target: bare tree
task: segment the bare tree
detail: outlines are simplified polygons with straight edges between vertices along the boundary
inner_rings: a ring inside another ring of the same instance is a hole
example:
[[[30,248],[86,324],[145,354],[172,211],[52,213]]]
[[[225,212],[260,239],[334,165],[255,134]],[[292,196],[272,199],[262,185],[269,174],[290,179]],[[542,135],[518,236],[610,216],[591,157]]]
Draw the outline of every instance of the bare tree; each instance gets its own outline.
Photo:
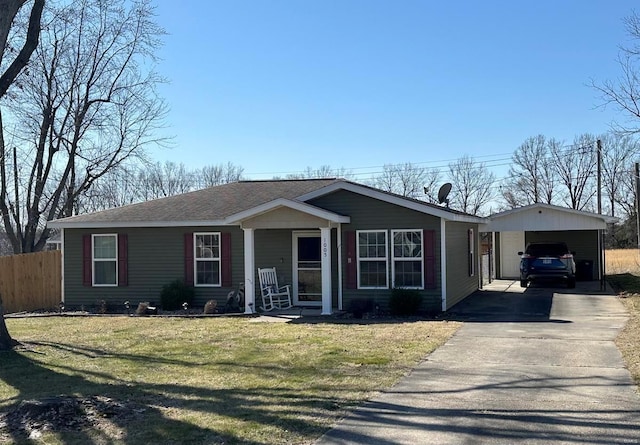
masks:
[[[31,56],[37,46],[41,29],[41,18],[45,2],[44,0],[34,0],[31,10],[26,32],[22,29],[17,30],[13,27],[17,14],[28,0],[0,0],[0,65],[4,68],[0,77],[0,99],[5,96],[9,88],[28,63]],[[12,46],[8,45],[8,38],[15,29],[15,35],[24,34],[22,47],[18,50]],[[16,55],[9,62],[5,63],[5,57],[8,50]]]
[[[164,164],[158,162],[150,165],[138,173],[138,179],[141,201],[160,198],[179,194],[194,190],[193,179],[193,175],[189,172],[182,163],[178,164],[167,160]]]
[[[312,179],[335,178],[341,178],[348,179],[352,177],[352,173],[343,167],[334,169],[329,165],[323,165],[316,169],[308,166],[304,172],[289,174],[285,176],[285,179]],[[277,176],[272,179],[282,179]]]
[[[108,172],[93,183],[92,187],[87,190],[76,200],[78,213],[83,213],[94,212],[116,207],[132,204],[141,201],[141,189],[138,174],[139,170],[136,165],[132,167],[121,165]]]
[[[606,134],[600,137],[602,144],[602,187],[609,204],[609,215],[616,216],[616,208],[626,209],[624,203],[628,201],[629,197],[634,195],[634,188],[628,189],[625,182],[625,178],[629,178],[633,176],[631,171],[633,159],[637,154],[640,147],[637,140],[631,136],[627,135]]]
[[[1,190],[0,201],[4,225],[16,253],[37,251],[43,248],[49,233],[45,222],[58,217],[70,216],[78,209],[77,200],[100,178],[116,167],[143,154],[146,147],[158,141],[157,131],[166,112],[165,104],[156,93],[156,87],[161,80],[153,70],[154,54],[164,33],[153,21],[153,10],[148,0],[126,1],[79,0],[59,7],[49,6],[43,16],[44,27],[41,36],[42,45],[36,50],[28,74],[19,77],[21,93],[10,99],[5,108],[12,124],[2,127],[2,133],[10,136],[11,148],[2,141],[5,155],[0,161]]]
[[[425,199],[431,202],[437,202],[437,195],[440,178],[439,170],[420,167],[410,163],[403,164],[385,164],[381,174],[372,179],[371,185],[385,191],[416,199]]]
[[[636,207],[636,186],[635,171],[633,166],[629,164],[629,168],[621,174],[621,185],[616,200],[616,205],[619,206],[623,214],[628,218],[632,217],[635,221]],[[637,245],[637,238],[636,243]]]
[[[200,169],[189,170],[182,164],[168,161],[152,163],[145,162],[118,166],[111,170],[94,182],[91,188],[86,191],[76,200],[78,213],[93,212],[187,192],[195,189],[209,187],[238,181],[242,179],[243,168],[231,163],[207,166]]]
[[[199,188],[205,188],[239,181],[243,179],[244,168],[240,166],[237,166],[230,162],[226,164],[210,165],[202,167],[202,168],[194,173],[196,177],[195,182]]]
[[[622,46],[618,58],[618,62],[621,72],[620,76],[614,80],[606,80],[601,83],[592,80],[591,85],[598,91],[605,106],[611,105],[626,114],[628,118],[625,123],[617,122],[613,124],[616,131],[622,133],[635,133],[640,132],[638,125],[638,119],[640,119],[640,70],[639,66],[640,56],[640,15],[634,10],[624,21],[625,26],[631,42],[626,46]]]
[[[550,159],[551,148],[560,144],[553,139],[548,139],[543,135],[527,138],[516,150],[512,156],[512,164],[509,169],[509,177],[501,188],[500,192],[504,200],[510,208],[542,202],[551,204],[554,196],[554,190],[555,180],[553,168],[553,164]]]
[[[438,195],[440,188],[443,184],[440,171],[435,168],[425,168],[424,184],[423,188],[424,196],[419,198],[431,203],[439,203],[439,199]]]
[[[4,98],[9,88],[27,64],[38,43],[40,31],[40,22],[44,5],[44,0],[35,0],[32,7],[23,45],[13,60],[7,64],[5,56],[6,55],[8,36],[14,31],[17,36],[21,30],[15,30],[14,21],[19,11],[27,0],[0,0],[0,66],[2,70],[0,76],[0,101]],[[0,350],[10,350],[19,343],[11,337],[4,319],[4,309],[2,295],[0,295]],[[2,122],[0,113],[0,154],[1,160],[5,159],[4,138],[2,132]]]
[[[563,195],[563,201],[568,207],[578,210],[584,210],[591,205],[591,199],[595,196],[596,190],[595,185],[596,151],[596,140],[594,136],[589,134],[583,134],[575,137],[571,147],[553,146],[551,152],[554,166]]]
[[[495,181],[495,174],[489,171],[483,163],[476,163],[472,157],[465,155],[465,156],[449,164],[449,179],[453,186],[450,200],[452,208],[474,215],[484,213],[484,207],[494,199],[495,193],[493,186]]]

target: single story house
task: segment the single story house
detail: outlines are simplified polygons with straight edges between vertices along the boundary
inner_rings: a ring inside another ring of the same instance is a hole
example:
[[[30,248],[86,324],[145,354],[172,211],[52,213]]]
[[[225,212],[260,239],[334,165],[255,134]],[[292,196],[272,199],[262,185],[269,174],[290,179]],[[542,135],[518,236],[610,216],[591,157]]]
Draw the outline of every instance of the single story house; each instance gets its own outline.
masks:
[[[100,301],[115,304],[144,301],[158,302],[162,286],[178,278],[195,287],[197,305],[213,299],[224,305],[228,292],[245,283],[245,313],[251,313],[261,306],[257,268],[276,267],[280,284],[291,284],[294,306],[318,306],[325,315],[348,307],[354,299],[371,298],[382,308],[386,308],[393,287],[416,289],[423,295],[423,310],[437,312],[446,310],[479,288],[479,226],[488,220],[439,206],[408,198],[342,179],[294,180],[241,181],[165,198],[52,221],[48,226],[60,230],[63,277],[63,300],[67,306],[93,305]]]
[[[578,279],[589,280],[598,280],[604,277],[604,249],[603,234],[608,225],[619,221],[614,217],[541,203],[537,203],[494,214],[480,228],[481,232],[489,232],[493,234],[493,244],[495,252],[492,267],[494,277],[504,279],[518,279],[520,272],[519,268],[520,260],[518,253],[524,251],[526,244],[533,242],[565,242],[571,251],[575,252],[574,258],[577,265]]]

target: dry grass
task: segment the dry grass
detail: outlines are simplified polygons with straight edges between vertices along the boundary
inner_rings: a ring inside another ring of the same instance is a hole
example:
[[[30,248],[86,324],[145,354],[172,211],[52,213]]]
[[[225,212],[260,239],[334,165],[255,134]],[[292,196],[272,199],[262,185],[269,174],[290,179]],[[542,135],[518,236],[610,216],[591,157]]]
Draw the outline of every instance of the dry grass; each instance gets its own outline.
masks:
[[[0,415],[4,415],[5,426],[0,425],[0,443],[94,444],[202,443],[213,444],[310,444],[347,411],[378,391],[394,384],[428,354],[448,339],[459,327],[459,323],[419,321],[409,322],[341,323],[337,320],[302,323],[257,323],[245,318],[172,319],[126,317],[90,318],[31,318],[6,320],[10,331],[27,348],[0,354]],[[23,419],[10,414],[35,406],[32,401],[50,400],[60,395],[71,396],[82,402],[99,396],[107,408],[103,421],[71,425],[66,429],[33,419]]]
[[[615,249],[606,251],[606,270],[608,275],[615,275],[629,273],[640,277],[640,252],[636,249]]]
[[[627,366],[634,379],[638,384],[640,390],[640,256],[637,249],[617,250],[607,250],[606,255],[607,261],[606,265],[609,282],[619,294],[620,298],[630,315],[629,321],[616,339],[616,343],[624,358]]]
[[[630,315],[630,319],[625,326],[616,339],[616,344],[620,350],[625,360],[627,367],[638,385],[640,391],[640,294],[636,294],[638,293],[622,298],[622,301]]]

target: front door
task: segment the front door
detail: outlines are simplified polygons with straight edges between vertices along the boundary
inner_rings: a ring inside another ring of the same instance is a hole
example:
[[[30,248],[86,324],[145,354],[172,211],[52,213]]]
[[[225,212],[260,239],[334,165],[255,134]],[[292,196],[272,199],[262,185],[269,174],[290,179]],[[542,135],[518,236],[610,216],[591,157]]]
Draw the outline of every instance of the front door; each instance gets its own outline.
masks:
[[[320,232],[293,232],[293,297],[295,305],[308,306],[320,306],[322,299],[321,248],[321,241]]]

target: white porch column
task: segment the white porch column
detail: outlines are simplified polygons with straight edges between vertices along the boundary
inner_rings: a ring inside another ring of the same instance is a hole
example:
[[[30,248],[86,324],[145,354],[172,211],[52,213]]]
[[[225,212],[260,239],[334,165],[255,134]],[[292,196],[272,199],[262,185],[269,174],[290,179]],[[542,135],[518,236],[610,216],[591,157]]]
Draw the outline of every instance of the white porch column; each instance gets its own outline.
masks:
[[[321,228],[321,266],[322,288],[322,308],[321,315],[332,315],[332,294],[331,271],[331,228]]]
[[[254,282],[255,270],[255,261],[254,238],[254,229],[248,228],[243,228],[244,234],[244,251],[245,301],[245,314],[252,314],[256,311],[255,300],[255,286]]]

